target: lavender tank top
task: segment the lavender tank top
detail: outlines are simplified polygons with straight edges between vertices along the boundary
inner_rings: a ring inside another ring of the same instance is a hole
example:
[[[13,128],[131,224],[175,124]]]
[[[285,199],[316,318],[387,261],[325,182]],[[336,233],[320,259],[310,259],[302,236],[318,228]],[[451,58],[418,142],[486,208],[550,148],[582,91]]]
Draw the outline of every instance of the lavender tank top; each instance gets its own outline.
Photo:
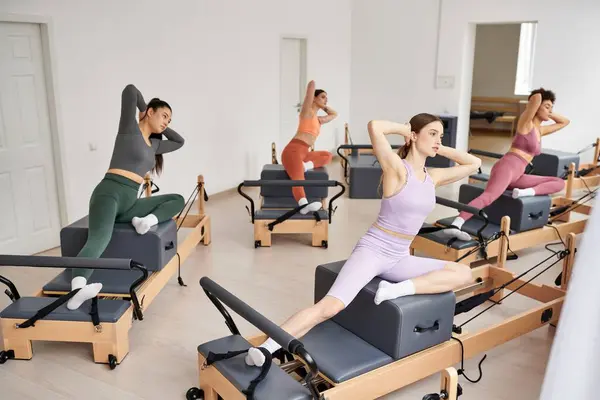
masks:
[[[412,236],[416,235],[421,228],[426,218],[433,210],[436,204],[435,197],[435,184],[427,172],[423,182],[415,176],[411,166],[406,160],[402,159],[407,171],[406,183],[401,191],[388,198],[384,197],[382,198],[380,210],[377,220],[377,224],[386,229],[399,233]]]

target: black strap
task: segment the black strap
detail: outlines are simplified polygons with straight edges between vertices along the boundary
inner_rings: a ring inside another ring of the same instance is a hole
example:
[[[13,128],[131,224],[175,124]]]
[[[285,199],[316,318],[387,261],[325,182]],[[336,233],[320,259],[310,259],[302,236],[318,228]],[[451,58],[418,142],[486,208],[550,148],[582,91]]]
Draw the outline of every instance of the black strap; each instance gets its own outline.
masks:
[[[96,295],[92,300],[91,310],[89,315],[91,316],[93,325],[97,330],[100,326],[100,321],[98,309],[98,298]]]
[[[48,305],[39,310],[34,316],[22,323],[17,325],[18,328],[27,328],[35,325],[35,324],[39,319],[43,319],[53,311],[65,303],[73,297],[80,289],[75,289],[67,294],[60,297],[56,300]]]
[[[265,361],[261,368],[260,374],[250,382],[249,387],[241,392],[246,395],[247,399],[252,400],[254,399],[254,392],[259,383],[265,379],[271,367],[272,361],[272,355],[267,349],[260,347],[256,348],[261,351],[265,357]],[[215,362],[235,357],[241,354],[247,353],[249,349],[244,350],[230,351],[226,353],[217,353],[209,352],[206,358],[206,365],[209,366]]]
[[[254,397],[254,392],[257,386],[261,381],[265,379],[269,371],[272,364],[272,354],[267,350],[261,347],[257,348],[262,352],[265,357],[265,361],[262,366],[260,374],[253,380],[250,383],[249,387],[242,392],[247,396],[248,399],[252,400]]]
[[[64,295],[59,297],[53,302],[39,310],[37,312],[34,316],[22,323],[17,325],[17,328],[26,328],[34,326],[37,321],[44,318],[52,312],[64,304],[74,296],[81,289],[76,289]],[[92,299],[91,309],[89,314],[91,317],[93,325],[97,330],[100,326],[100,321],[98,307],[98,298],[97,296]]]
[[[277,225],[287,220],[304,208],[310,203],[305,204],[297,207],[288,211],[280,216],[272,222],[267,225],[269,231],[273,231],[273,228]],[[317,210],[313,214],[313,215],[317,222],[321,222],[321,218]]]

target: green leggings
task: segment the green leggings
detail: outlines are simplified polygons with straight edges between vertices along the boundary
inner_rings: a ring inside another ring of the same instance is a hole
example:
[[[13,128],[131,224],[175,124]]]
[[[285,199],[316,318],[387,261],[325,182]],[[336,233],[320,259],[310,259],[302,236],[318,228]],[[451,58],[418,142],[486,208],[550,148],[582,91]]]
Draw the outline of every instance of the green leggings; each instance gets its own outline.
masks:
[[[92,194],[89,205],[89,225],[87,242],[79,252],[78,257],[100,258],[110,241],[115,223],[128,223],[135,217],[144,217],[149,214],[155,214],[159,223],[172,219],[176,215],[181,212],[185,205],[184,198],[177,194],[160,195],[143,198],[138,198],[138,190],[140,185],[134,181],[119,175],[107,173],[102,181],[97,185]],[[94,269],[71,269],[72,278],[82,276],[88,279],[93,274]]]

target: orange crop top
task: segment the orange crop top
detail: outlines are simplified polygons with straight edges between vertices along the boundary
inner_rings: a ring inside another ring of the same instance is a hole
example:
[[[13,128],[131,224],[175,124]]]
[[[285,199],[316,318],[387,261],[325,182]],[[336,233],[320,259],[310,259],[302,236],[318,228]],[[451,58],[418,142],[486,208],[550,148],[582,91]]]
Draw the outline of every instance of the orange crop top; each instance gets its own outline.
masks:
[[[316,114],[311,118],[305,118],[299,117],[298,131],[301,132],[310,134],[316,137],[320,134],[320,122]]]

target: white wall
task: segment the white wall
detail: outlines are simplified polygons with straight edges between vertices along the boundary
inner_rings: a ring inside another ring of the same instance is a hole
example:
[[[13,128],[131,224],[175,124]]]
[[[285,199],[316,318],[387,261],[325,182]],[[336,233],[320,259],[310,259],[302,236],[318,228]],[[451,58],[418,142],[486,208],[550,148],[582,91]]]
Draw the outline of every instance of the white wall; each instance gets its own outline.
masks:
[[[600,37],[600,2],[589,0],[566,2],[558,0],[506,0],[498,7],[498,2],[490,0],[424,0],[417,2],[405,0],[374,0],[367,2],[355,0],[352,18],[352,81],[351,128],[363,143],[368,140],[365,130],[366,123],[373,118],[387,118],[404,121],[416,112],[425,111],[436,113],[447,112],[459,116],[457,147],[465,150],[467,146],[474,46],[475,23],[493,23],[538,21],[534,74],[534,86],[552,89],[557,95],[555,111],[571,118],[572,124],[562,132],[544,138],[543,147],[576,151],[593,142],[600,133],[596,127],[594,113],[589,105],[595,103],[595,95],[600,88],[600,80],[596,73],[600,55],[595,49],[593,39]],[[449,89],[435,89],[435,75],[455,77],[455,86]],[[582,158],[584,162],[591,160],[592,153],[586,153]]]
[[[387,119],[402,122],[408,121],[412,115],[421,112],[440,111],[431,107],[431,100],[428,95],[433,93],[436,53],[438,0],[409,1],[405,0],[371,0],[367,1],[355,0],[353,4],[352,19],[352,52],[350,129],[354,143],[368,143],[367,122],[372,119]],[[389,136],[390,141],[394,143],[403,143],[402,139]]]
[[[90,194],[108,168],[119,117],[121,91],[126,84],[133,83],[141,90],[145,98],[159,97],[168,101],[174,109],[171,127],[185,136],[186,144],[179,152],[165,155],[165,172],[156,180],[162,193],[179,192],[187,199],[193,188],[198,174],[204,174],[208,194],[237,186],[244,179],[257,179],[263,164],[270,162],[270,143],[279,137],[279,40],[282,35],[298,35],[308,38],[308,77],[328,91],[329,102],[341,116],[323,130],[316,149],[334,149],[343,139],[343,126],[349,115],[350,81],[350,0],[326,1],[308,0],[300,3],[289,0],[219,1],[176,0],[168,2],[154,0],[140,1],[105,0],[100,2],[82,1],[3,0],[0,4],[0,18],[7,13],[43,15],[51,20],[51,48],[55,62],[55,78],[68,218],[69,222],[87,214]],[[95,153],[89,150],[90,142],[98,145]]]
[[[472,87],[472,96],[507,97],[515,98],[520,96],[515,95],[515,86],[520,36],[520,24],[484,24],[476,26],[476,32]]]

